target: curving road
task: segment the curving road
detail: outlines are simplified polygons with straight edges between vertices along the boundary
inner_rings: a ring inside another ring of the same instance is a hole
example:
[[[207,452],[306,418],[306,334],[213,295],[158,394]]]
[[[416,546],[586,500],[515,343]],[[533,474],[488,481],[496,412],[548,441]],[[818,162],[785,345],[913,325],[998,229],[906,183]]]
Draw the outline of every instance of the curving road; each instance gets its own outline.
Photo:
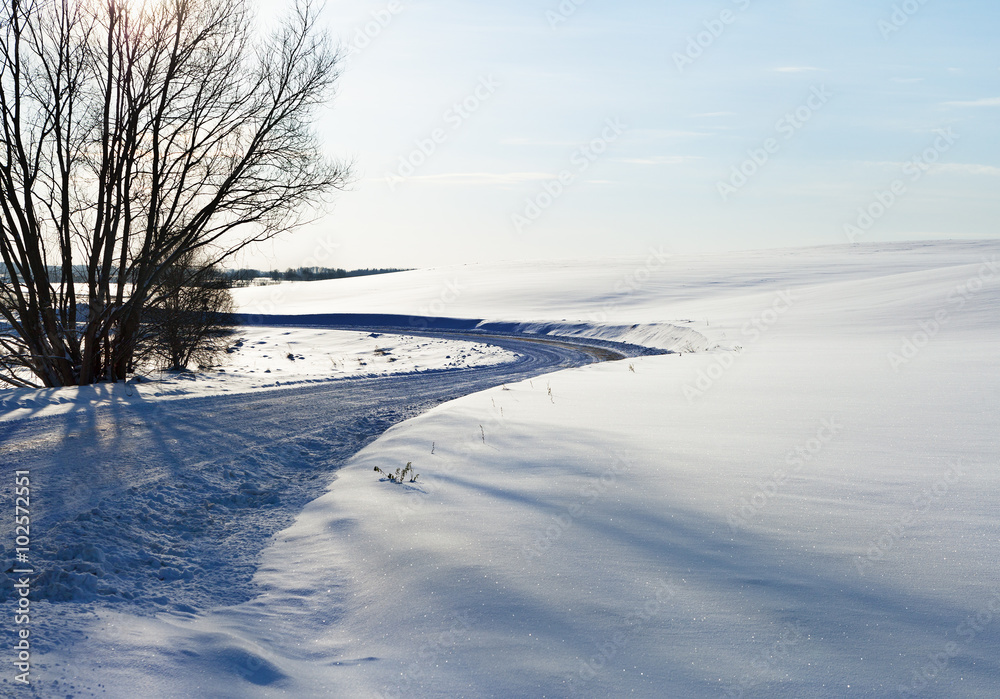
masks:
[[[0,460],[5,472],[31,470],[32,564],[38,573],[33,590],[38,600],[112,603],[138,614],[175,610],[187,612],[241,602],[252,597],[251,581],[259,554],[272,534],[288,526],[304,505],[324,492],[338,468],[351,456],[395,423],[413,417],[440,403],[498,385],[527,379],[552,371],[633,354],[627,349],[578,345],[566,339],[520,338],[434,331],[426,335],[487,342],[519,353],[516,362],[494,366],[358,379],[247,394],[108,406],[61,416],[0,423]],[[13,503],[13,477],[0,484],[4,502]],[[11,575],[0,574],[0,598],[11,593]],[[12,541],[11,523],[6,524],[4,542]]]

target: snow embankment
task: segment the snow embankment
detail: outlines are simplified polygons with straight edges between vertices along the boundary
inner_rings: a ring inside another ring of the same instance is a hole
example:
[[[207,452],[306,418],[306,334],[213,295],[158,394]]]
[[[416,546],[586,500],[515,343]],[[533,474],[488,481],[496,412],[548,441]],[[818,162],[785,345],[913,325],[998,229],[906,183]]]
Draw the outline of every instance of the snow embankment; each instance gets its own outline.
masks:
[[[587,367],[459,399],[391,430],[342,471],[326,496],[312,503],[267,553],[257,579],[267,590],[268,624],[280,624],[304,578],[312,590],[337,581],[345,602],[335,629],[282,632],[274,662],[308,639],[325,649],[329,670],[288,662],[281,690],[304,697],[324,685],[351,696],[833,696],[989,696],[1000,679],[1000,571],[1000,527],[992,494],[1000,487],[996,419],[1000,406],[1000,259],[974,264],[817,284],[782,299],[735,298],[714,307],[726,335],[752,328],[740,352],[669,355]],[[398,485],[379,479],[373,468],[392,469],[411,462],[419,481]],[[286,582],[282,561],[296,560],[297,583]]]
[[[672,323],[637,323],[628,325],[601,323],[576,323],[543,321],[533,322],[482,321],[478,325],[479,329],[494,332],[556,338],[563,338],[620,343],[675,352],[691,352],[708,350],[713,346],[704,335],[694,328],[694,321],[686,321],[684,325]]]

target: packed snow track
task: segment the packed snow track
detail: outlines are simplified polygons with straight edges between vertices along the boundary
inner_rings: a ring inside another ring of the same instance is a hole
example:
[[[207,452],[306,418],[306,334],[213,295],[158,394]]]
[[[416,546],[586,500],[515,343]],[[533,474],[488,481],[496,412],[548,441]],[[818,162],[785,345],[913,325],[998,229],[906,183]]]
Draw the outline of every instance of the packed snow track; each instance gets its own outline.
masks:
[[[32,563],[36,572],[33,596],[38,604],[105,603],[140,615],[168,611],[188,613],[250,600],[257,557],[273,534],[288,526],[303,506],[324,492],[339,466],[391,426],[441,403],[497,385],[529,379],[551,371],[632,355],[638,348],[623,345],[620,350],[598,342],[584,346],[565,339],[529,338],[429,330],[423,334],[489,342],[517,353],[515,362],[493,366],[352,379],[239,395],[107,406],[63,415],[0,423],[0,457],[8,470],[30,470],[32,485]],[[0,577],[0,596],[11,597],[14,576],[7,572]],[[37,637],[42,647],[60,634],[40,628]],[[53,609],[37,617],[55,624],[62,614]],[[3,484],[5,498],[13,503],[12,482]]]

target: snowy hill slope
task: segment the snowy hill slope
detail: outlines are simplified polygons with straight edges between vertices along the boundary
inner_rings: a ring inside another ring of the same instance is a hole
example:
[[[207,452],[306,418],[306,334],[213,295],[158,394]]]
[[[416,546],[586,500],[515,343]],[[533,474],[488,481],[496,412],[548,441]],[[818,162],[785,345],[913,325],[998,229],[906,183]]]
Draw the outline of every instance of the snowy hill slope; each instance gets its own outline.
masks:
[[[803,251],[806,269],[780,253],[766,267],[789,294],[713,290],[688,305],[668,298],[666,308],[709,319],[717,338],[741,344],[742,352],[642,358],[631,372],[620,363],[586,368],[456,401],[401,426],[364,451],[273,549],[285,556],[333,550],[357,600],[343,620],[344,656],[381,658],[329,674],[356,695],[582,696],[989,696],[1000,678],[1000,585],[997,505],[1000,388],[1000,245],[899,249],[863,256],[867,274],[847,264],[855,250],[834,251],[825,275],[814,274],[823,251]],[[370,467],[412,460],[427,482],[416,494],[374,485]],[[735,280],[752,264],[741,260],[722,277]],[[722,262],[688,272],[726,271]],[[628,312],[652,314],[655,301]]]
[[[774,251],[667,262],[637,282],[645,261],[427,271],[285,289],[281,312],[391,312],[607,326],[690,322],[715,349],[593,365],[465,396],[394,427],[341,468],[325,496],[311,502],[263,553],[254,579],[261,593],[249,602],[194,615],[161,615],[154,620],[96,608],[82,640],[44,657],[79,685],[113,696],[321,697],[456,696],[686,696],[775,697],[991,696],[1000,682],[1000,527],[997,417],[1000,403],[1000,242],[981,242]],[[421,475],[416,483],[390,484],[373,471],[411,463]],[[453,275],[465,289],[443,309],[433,309]],[[269,313],[265,298],[242,298],[245,312]],[[631,274],[638,286],[614,289]]]

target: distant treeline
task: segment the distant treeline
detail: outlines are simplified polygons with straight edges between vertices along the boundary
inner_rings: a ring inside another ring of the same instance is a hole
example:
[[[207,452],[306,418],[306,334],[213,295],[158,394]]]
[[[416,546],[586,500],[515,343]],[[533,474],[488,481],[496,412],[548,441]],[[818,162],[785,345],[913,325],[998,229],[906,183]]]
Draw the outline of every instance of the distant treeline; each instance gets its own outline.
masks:
[[[351,270],[339,268],[311,267],[301,267],[299,268],[289,268],[284,271],[273,270],[267,271],[252,269],[223,270],[221,273],[224,278],[234,283],[239,282],[246,283],[260,279],[269,278],[274,281],[313,281],[392,273],[409,270],[393,268],[370,268]]]
[[[393,268],[371,268],[348,270],[337,268],[313,267],[302,267],[298,268],[289,268],[283,271],[275,270],[262,271],[257,269],[245,268],[230,270],[219,270],[218,276],[230,286],[244,286],[267,279],[275,283],[283,281],[312,281],[392,273],[409,270]],[[73,271],[74,283],[87,283],[86,268],[82,266],[74,266]],[[51,265],[48,269],[50,283],[59,283],[62,278],[62,268]]]

